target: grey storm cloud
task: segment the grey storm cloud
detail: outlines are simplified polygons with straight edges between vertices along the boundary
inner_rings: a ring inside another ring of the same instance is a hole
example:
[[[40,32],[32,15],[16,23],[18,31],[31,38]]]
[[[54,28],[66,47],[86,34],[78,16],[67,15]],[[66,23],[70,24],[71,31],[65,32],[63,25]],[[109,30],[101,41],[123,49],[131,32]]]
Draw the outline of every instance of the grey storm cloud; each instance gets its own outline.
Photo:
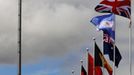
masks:
[[[77,50],[79,55],[81,53],[76,49],[82,49],[80,48],[84,46],[82,45],[87,45],[87,42],[89,42],[93,36],[98,36],[95,28],[90,22],[89,24],[89,19],[90,19],[96,15],[100,15],[100,14],[94,11],[93,7],[94,7],[100,2],[97,0],[84,0],[86,1],[78,0],[23,0],[23,12],[22,33],[22,54],[23,62],[25,63],[33,61],[37,61],[45,56],[55,57],[55,56],[59,57],[64,56],[72,52],[72,50],[77,52]],[[0,0],[0,29],[0,63],[3,64],[14,64],[16,63],[18,58],[17,57],[17,42],[18,34],[17,30],[18,26],[18,20],[17,12],[18,14],[17,0]],[[120,17],[117,17],[117,29],[116,27],[117,33],[117,38],[116,36],[117,41],[117,45],[121,51],[122,54],[125,55],[128,49],[128,20]],[[71,59],[72,65],[76,62]],[[64,69],[66,64],[64,64],[63,63]],[[88,44],[92,46],[91,42]],[[98,42],[100,43],[102,41],[101,40]],[[134,34],[133,36],[133,41],[134,39]],[[102,39],[100,37],[97,39]],[[76,54],[76,56],[78,56],[79,57],[80,56]],[[66,67],[66,69],[70,68]],[[134,26],[131,27],[134,28]]]
[[[60,56],[65,54],[66,53],[67,53],[78,46],[81,46],[82,43],[86,42],[89,37],[89,32],[93,30],[90,29],[89,31],[88,28],[89,24],[88,26],[89,13],[92,14],[90,10],[84,6],[82,6],[76,7],[67,3],[55,4],[51,7],[50,3],[44,4],[45,5],[40,5],[40,0],[38,5],[38,2],[33,0],[34,1],[27,0],[29,1],[23,1],[23,11],[22,34],[23,32],[22,41],[22,54],[23,62],[28,62],[32,60],[36,60],[43,56]],[[18,23],[18,16],[17,0],[10,1],[8,0],[1,0],[1,7],[2,7],[0,16],[1,15],[2,16],[0,19],[1,19],[0,23],[1,27],[0,40],[1,45],[0,56],[0,63],[4,63],[4,64],[8,63],[9,64],[16,63],[18,58],[17,57],[17,53],[18,49],[17,46],[18,31],[17,33]],[[33,2],[33,6],[31,5]]]

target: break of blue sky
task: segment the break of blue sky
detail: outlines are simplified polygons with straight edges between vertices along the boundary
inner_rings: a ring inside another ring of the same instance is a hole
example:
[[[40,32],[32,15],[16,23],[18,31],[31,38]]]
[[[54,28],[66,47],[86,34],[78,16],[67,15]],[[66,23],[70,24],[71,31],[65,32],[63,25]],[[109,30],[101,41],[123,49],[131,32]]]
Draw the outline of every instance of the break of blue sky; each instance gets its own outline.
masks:
[[[58,67],[60,67],[60,63],[62,62],[52,61],[46,60],[48,61],[44,60],[46,61],[35,64],[30,65],[26,64],[28,65],[23,65],[22,72],[23,75],[52,75],[57,74],[58,75],[59,72],[60,74]],[[54,59],[53,58],[53,60],[54,60]]]
[[[76,65],[79,69],[80,67],[81,66],[76,64],[81,62],[80,61],[84,55],[82,55],[78,53],[80,50],[80,52],[85,54],[86,52],[86,48],[89,46],[84,45],[86,46],[82,46],[84,47],[78,50],[78,52],[74,52],[72,51],[73,52],[69,53],[69,55],[64,55],[60,57],[56,58],[58,57],[55,58],[51,57],[42,57],[42,60],[38,61],[40,62],[34,63],[33,61],[33,64],[23,64],[22,67],[22,75],[64,75],[62,74],[66,75],[71,74],[71,71],[76,68],[75,67]],[[17,64],[15,65],[0,65],[0,74],[3,75],[17,75],[18,71],[18,67]],[[62,67],[65,66],[67,66],[71,69],[67,70],[66,67]],[[72,64],[71,62],[73,61],[77,61],[76,62]],[[77,54],[79,55],[75,55],[75,53]]]
[[[58,59],[55,60],[55,59],[48,60],[44,59],[46,60],[39,63],[34,64],[30,64],[22,65],[22,75],[55,75],[53,74],[58,75],[59,75],[60,71],[60,69],[58,69],[63,62],[60,60],[61,61],[57,61]],[[17,71],[18,73],[17,69],[18,71],[17,65],[1,65],[0,68],[0,74],[3,75],[17,75]]]
[[[16,75],[17,71],[17,65],[0,65],[0,74],[3,75]]]

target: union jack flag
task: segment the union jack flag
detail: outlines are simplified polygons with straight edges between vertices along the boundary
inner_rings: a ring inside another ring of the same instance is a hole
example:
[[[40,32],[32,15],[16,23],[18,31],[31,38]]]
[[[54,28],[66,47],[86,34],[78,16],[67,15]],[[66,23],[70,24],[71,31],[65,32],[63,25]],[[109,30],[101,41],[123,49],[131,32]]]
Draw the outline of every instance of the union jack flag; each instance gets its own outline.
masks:
[[[130,0],[103,0],[100,4],[96,6],[95,10],[98,12],[103,13],[112,13],[125,17],[130,19],[131,13],[131,4]]]

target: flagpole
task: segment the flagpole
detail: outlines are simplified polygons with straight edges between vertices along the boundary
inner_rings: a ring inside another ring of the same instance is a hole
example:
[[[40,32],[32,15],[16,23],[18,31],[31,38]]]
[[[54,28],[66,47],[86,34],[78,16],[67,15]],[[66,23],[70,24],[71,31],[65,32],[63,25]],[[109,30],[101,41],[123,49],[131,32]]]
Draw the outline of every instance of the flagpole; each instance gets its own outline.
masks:
[[[116,41],[115,43],[116,39],[115,38],[113,45],[114,46],[114,50],[113,54],[114,54],[113,58],[114,64],[113,63],[114,68],[113,71],[114,75],[116,75],[116,74],[115,70],[116,72],[115,68],[116,70],[115,65],[115,45]],[[114,26],[116,32],[116,15],[114,13]],[[115,3],[117,3],[117,0],[115,0]],[[117,6],[117,5],[116,4],[116,6]],[[116,34],[115,33],[115,35],[116,35]]]
[[[104,41],[102,37],[102,51],[103,49],[102,53],[104,54],[103,43],[103,42]],[[102,74],[105,75],[104,72],[104,64],[103,65],[102,63],[103,69],[102,70]],[[103,64],[104,62],[104,61],[103,59]],[[104,36],[104,33],[103,34]]]
[[[89,48],[86,48],[87,52],[87,75],[89,75],[89,57],[88,56]]]
[[[132,27],[131,29],[132,25],[132,21],[130,17],[130,19],[129,32],[129,63],[130,71],[130,75],[132,75]]]
[[[95,42],[96,38],[94,36],[93,38],[93,51],[94,49],[93,54],[94,58],[93,62],[94,60],[93,65],[93,75],[95,75],[95,51],[94,53],[95,49]]]
[[[18,75],[21,75],[21,27],[22,17],[21,19],[22,15],[21,12],[22,14],[22,8],[21,10],[22,6],[22,0],[19,0],[18,3],[18,56],[19,60],[18,67]]]
[[[114,60],[113,67],[113,75],[116,75],[115,68],[116,70],[115,65],[115,41],[117,40],[114,40],[113,45],[114,50],[113,48],[114,52],[113,50],[113,62]],[[113,24],[115,32],[116,32],[116,15],[114,13],[114,26]],[[115,33],[115,35],[116,35],[116,34]],[[115,39],[115,38],[114,37],[114,39]]]
[[[115,41],[113,44],[114,49],[113,54],[113,62],[114,60],[113,67],[113,75],[117,75],[116,74],[115,70],[116,72],[115,68],[116,70],[115,65]]]
[[[130,19],[129,32],[129,58],[130,70],[130,75],[132,75],[132,16],[130,14]],[[130,4],[131,7],[132,3],[132,1]],[[131,10],[130,12],[132,13]]]

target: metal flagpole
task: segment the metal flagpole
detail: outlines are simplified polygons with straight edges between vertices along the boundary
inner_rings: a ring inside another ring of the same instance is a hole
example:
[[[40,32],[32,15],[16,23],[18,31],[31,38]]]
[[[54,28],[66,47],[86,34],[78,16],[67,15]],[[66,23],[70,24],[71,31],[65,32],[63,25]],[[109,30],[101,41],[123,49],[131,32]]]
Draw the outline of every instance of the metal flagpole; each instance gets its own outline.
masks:
[[[18,55],[19,59],[18,68],[18,75],[21,75],[21,27],[22,17],[21,19],[22,15],[21,12],[22,14],[22,8],[21,10],[22,6],[22,0],[19,0],[18,3]]]
[[[103,66],[102,70],[102,74],[105,75],[104,72],[104,61],[105,63],[104,59],[103,62],[102,66]],[[103,41],[104,41],[102,37],[102,50],[104,50],[103,45]],[[102,54],[104,54],[104,51],[102,51]],[[104,33],[103,34],[104,36]]]
[[[130,14],[130,20],[129,33],[129,59],[130,71],[130,75],[132,75],[132,16]],[[132,1],[130,5],[131,7],[132,3]],[[131,10],[130,12],[132,13]]]
[[[89,75],[89,57],[88,56],[89,48],[86,48],[87,52],[87,75]]]
[[[113,68],[113,75],[116,75],[115,68],[116,70],[115,65],[115,41],[117,40],[114,40],[113,45],[114,48],[113,51],[114,49],[113,54],[113,61],[114,61],[113,66],[114,70]],[[113,24],[114,27],[115,32],[116,30],[116,15],[114,13],[114,26]],[[117,3],[117,0],[115,0],[115,3]],[[117,5],[116,4],[116,6],[117,6]],[[115,39],[115,38],[114,37],[114,39]]]
[[[115,68],[116,70],[115,65],[115,41],[116,41],[114,37],[113,48],[113,62],[114,60],[113,65],[113,75],[116,75]],[[115,32],[116,30],[116,15],[114,13],[114,26],[113,24],[114,27]]]
[[[131,29],[132,25],[132,21],[130,17],[130,21],[129,32],[129,63],[130,71],[130,75],[132,75],[132,27]]]
[[[94,53],[95,49],[95,40],[96,40],[94,36],[93,39],[93,43],[94,41],[93,46],[93,51],[94,49],[93,54],[94,58],[93,62],[94,60],[93,65],[93,75],[95,75],[95,51]]]

